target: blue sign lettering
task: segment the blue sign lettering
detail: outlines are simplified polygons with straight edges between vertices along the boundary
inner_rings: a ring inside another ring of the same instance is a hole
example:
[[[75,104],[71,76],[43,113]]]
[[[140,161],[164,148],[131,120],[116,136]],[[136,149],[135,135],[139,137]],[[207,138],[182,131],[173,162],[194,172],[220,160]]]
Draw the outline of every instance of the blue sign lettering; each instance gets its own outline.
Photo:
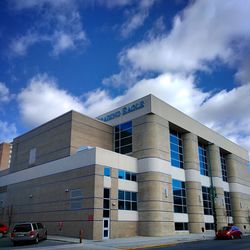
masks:
[[[145,104],[144,101],[140,101],[140,102],[130,105],[124,107],[120,110],[113,113],[106,115],[108,116],[103,117],[99,117],[98,119],[103,121],[106,122],[119,117],[122,115],[122,116],[135,111],[139,109],[140,109],[144,108]]]

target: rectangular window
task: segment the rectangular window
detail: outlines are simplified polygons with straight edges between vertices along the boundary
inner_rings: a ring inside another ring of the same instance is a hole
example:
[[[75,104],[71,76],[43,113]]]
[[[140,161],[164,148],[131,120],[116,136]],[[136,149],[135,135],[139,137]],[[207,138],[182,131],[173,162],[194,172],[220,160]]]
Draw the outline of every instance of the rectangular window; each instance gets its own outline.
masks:
[[[118,209],[123,210],[130,210],[137,211],[137,193],[135,192],[126,191],[122,190],[118,190]]]
[[[208,230],[214,230],[214,223],[205,223],[205,229]]]
[[[185,182],[184,182],[177,180],[173,179],[172,182],[173,190],[173,194],[174,212],[177,213],[187,213],[186,197]]]
[[[36,159],[36,148],[34,148],[30,150],[29,155],[29,165],[31,165],[35,163]]]
[[[75,189],[70,191],[70,206],[71,210],[77,210],[82,208],[82,198],[83,198],[81,189]]]
[[[224,190],[225,204],[226,208],[226,212],[227,216],[232,216],[231,203],[230,197],[230,193],[225,191]]]
[[[136,175],[136,173],[130,172],[123,170],[119,170],[118,173],[118,178],[121,179],[133,181],[136,181],[137,180]]]
[[[222,177],[223,181],[228,182],[227,169],[226,163],[225,156],[224,154],[220,153],[221,167],[222,173]]]
[[[103,193],[103,215],[104,219],[106,216],[107,218],[110,217],[110,189],[104,188]]]
[[[198,147],[199,159],[200,167],[200,171],[201,175],[209,176],[208,171],[208,163],[207,150],[206,146],[200,143],[199,143]]]
[[[181,134],[173,130],[170,130],[170,142],[171,160],[171,165],[179,168],[183,168],[183,146],[181,136]]]
[[[131,153],[132,151],[132,121],[131,121],[115,126],[114,131],[114,135],[115,141],[114,146],[115,144],[115,152],[117,152],[123,154]]]
[[[176,222],[175,225],[175,230],[178,231],[188,231],[188,223],[184,222]]]
[[[104,176],[110,177],[110,167],[104,167]]]
[[[210,188],[208,187],[206,187],[202,186],[202,190],[203,202],[204,214],[207,215],[211,215],[213,214],[212,205],[210,192]]]

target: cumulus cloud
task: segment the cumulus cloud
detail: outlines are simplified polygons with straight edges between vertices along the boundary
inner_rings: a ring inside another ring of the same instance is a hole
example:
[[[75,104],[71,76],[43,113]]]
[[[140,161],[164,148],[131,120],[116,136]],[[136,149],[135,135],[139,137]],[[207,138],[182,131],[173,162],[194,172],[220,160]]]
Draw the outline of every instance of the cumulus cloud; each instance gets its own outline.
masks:
[[[125,38],[132,34],[133,32],[142,26],[149,15],[149,11],[156,1],[157,0],[143,0],[139,1],[137,6],[129,11],[126,12],[126,19],[127,19],[123,24],[121,28],[121,35]]]
[[[23,121],[30,126],[34,126],[39,125],[64,113],[73,109],[82,113],[84,110],[79,98],[73,96],[65,90],[61,89],[57,86],[56,80],[46,75],[35,75],[29,82],[26,88],[22,89],[22,91],[18,94],[17,99],[21,116]]]
[[[208,70],[207,62],[219,59],[225,63],[232,64],[232,60],[235,60],[235,56],[239,49],[244,49],[239,47],[250,43],[242,43],[242,41],[250,41],[250,29],[249,22],[250,2],[242,0],[237,1],[231,0],[224,1],[208,0],[202,1],[195,1],[186,8],[182,13],[177,15],[174,20],[172,29],[169,33],[162,35],[148,41],[144,41],[126,50],[121,58],[121,63],[125,63],[129,62],[135,67],[146,71],[151,70],[159,72],[192,72],[198,70]]]
[[[10,93],[9,89],[7,87],[4,83],[0,82],[0,103],[6,103],[10,101],[12,96]]]
[[[7,121],[1,121],[0,119],[0,143],[3,142],[11,142],[13,138],[17,136],[17,130],[15,124],[6,122]]]
[[[27,32],[16,37],[10,42],[10,50],[14,56],[22,56],[26,54],[28,49],[33,45],[44,42],[49,43],[52,49],[51,55],[57,56],[66,51],[84,47],[88,42],[88,40],[82,26],[79,10],[76,1],[62,0],[49,1],[45,0],[39,1],[35,0],[23,1],[12,0],[9,5],[16,11],[25,11],[31,9],[37,13],[38,19]]]
[[[239,86],[229,91],[224,90],[215,94],[204,91],[196,86],[196,77],[179,74],[166,73],[156,77],[139,81],[121,95],[116,96],[112,96],[107,90],[99,89],[92,91],[82,96],[75,96],[58,86],[55,79],[46,75],[38,75],[33,77],[28,83],[27,87],[20,92],[17,99],[22,119],[28,126],[37,126],[66,112],[73,109],[93,117],[97,116],[148,94],[152,94],[156,96],[190,116],[218,132],[228,138],[250,150],[250,113],[248,112],[250,104],[250,84]]]
[[[195,118],[222,134],[226,137],[246,147],[250,152],[250,114],[249,110],[250,104],[250,85],[249,83],[242,86],[233,89],[229,91],[224,90],[212,96],[192,114]]]

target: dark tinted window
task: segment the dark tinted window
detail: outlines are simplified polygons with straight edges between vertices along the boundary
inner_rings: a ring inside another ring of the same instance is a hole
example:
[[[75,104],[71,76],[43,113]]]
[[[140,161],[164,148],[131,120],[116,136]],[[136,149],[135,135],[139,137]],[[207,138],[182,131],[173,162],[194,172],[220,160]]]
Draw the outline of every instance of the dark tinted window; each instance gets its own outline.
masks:
[[[37,224],[36,223],[32,223],[34,230],[37,230]]]
[[[28,232],[32,230],[31,225],[32,224],[18,224],[20,225],[16,225],[13,230],[13,232]]]
[[[37,223],[39,229],[42,229],[43,227],[42,223]]]

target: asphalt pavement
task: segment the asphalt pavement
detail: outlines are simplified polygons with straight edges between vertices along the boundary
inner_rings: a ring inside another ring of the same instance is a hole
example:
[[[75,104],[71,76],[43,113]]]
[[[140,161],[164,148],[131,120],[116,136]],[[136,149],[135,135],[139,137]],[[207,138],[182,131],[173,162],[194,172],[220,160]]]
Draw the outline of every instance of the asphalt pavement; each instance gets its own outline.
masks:
[[[229,250],[250,250],[250,236],[246,236],[241,240],[224,240],[222,241],[214,240],[214,233],[212,232],[204,235],[200,234],[193,234],[179,235],[160,237],[140,237],[122,238],[94,241],[96,240],[83,240],[83,243],[79,244],[79,239],[75,238],[71,238],[58,236],[48,236],[48,240],[39,242],[40,243],[36,245],[30,244],[23,244],[16,247],[13,247],[10,241],[7,237],[0,239],[0,250],[9,250],[14,249],[23,250],[27,249],[32,250],[55,250],[59,249],[74,250],[78,250],[82,249],[87,250],[111,250],[120,249],[124,250],[147,249],[153,249],[182,250]]]

